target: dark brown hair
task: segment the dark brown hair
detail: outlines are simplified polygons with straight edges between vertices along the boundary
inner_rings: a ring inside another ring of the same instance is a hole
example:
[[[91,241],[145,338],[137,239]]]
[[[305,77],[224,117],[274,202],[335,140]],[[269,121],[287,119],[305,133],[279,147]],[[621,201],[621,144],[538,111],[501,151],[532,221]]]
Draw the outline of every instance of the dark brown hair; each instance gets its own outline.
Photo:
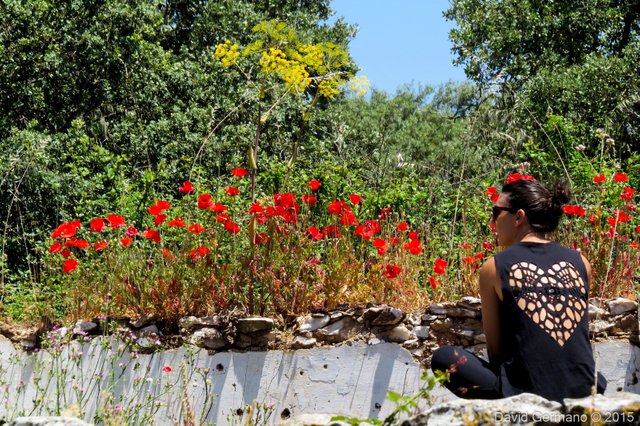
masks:
[[[510,207],[524,210],[527,216],[529,223],[534,230],[541,232],[551,232],[555,230],[563,213],[562,207],[571,200],[571,194],[567,185],[562,183],[555,183],[549,188],[541,183],[533,180],[517,180],[503,186],[502,192],[509,195],[507,197]]]

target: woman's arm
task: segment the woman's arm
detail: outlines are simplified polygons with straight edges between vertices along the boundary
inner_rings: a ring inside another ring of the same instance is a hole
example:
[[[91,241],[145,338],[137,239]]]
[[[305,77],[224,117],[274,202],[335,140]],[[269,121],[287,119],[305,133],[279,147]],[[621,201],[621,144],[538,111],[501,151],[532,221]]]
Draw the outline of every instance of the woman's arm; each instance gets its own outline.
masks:
[[[484,332],[486,337],[489,360],[492,361],[499,357],[501,352],[500,343],[499,304],[502,297],[500,282],[496,269],[494,258],[490,258],[485,262],[480,270],[480,278],[479,282],[482,312],[482,319]]]

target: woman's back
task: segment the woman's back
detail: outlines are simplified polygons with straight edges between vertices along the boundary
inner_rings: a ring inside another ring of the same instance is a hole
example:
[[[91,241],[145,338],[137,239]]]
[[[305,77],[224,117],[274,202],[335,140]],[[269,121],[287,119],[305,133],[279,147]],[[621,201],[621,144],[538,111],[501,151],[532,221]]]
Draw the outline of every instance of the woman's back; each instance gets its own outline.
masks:
[[[503,395],[508,396],[524,392],[531,392],[553,400],[561,400],[568,397],[583,397],[589,395],[594,381],[594,363],[588,332],[588,275],[580,254],[556,243],[518,242],[495,256],[496,269],[500,278],[503,298],[499,307],[501,330],[501,352],[498,360],[491,361],[500,365],[499,374],[500,388]]]

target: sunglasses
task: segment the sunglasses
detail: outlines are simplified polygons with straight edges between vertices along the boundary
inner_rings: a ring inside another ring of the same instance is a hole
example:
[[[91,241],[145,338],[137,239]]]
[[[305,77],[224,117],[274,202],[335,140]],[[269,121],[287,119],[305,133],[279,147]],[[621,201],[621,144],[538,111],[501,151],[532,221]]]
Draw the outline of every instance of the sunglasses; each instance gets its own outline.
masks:
[[[492,216],[493,220],[496,220],[499,215],[501,211],[506,211],[510,213],[514,213],[518,211],[519,210],[518,208],[510,207],[497,206],[493,206],[492,209]]]

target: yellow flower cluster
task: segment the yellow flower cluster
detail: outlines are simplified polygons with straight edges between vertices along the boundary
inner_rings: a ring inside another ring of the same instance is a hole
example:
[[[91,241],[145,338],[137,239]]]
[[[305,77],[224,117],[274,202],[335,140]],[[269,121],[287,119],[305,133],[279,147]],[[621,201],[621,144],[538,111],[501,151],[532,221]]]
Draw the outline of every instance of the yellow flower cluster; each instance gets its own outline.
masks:
[[[327,98],[332,99],[340,93],[339,88],[342,82],[336,79],[332,78],[330,79],[322,80],[318,85],[318,91],[319,95]]]
[[[225,67],[229,67],[235,64],[237,59],[240,54],[238,51],[238,44],[231,44],[231,40],[226,40],[225,42],[220,44],[216,46],[215,53],[215,59],[220,60]]]
[[[288,90],[292,92],[302,92],[308,87],[311,82],[309,75],[303,64],[297,61],[287,59],[286,55],[282,50],[275,48],[270,48],[262,53],[262,57],[259,62],[262,71],[268,74],[277,74],[282,78]]]
[[[366,95],[369,90],[370,86],[370,82],[366,76],[359,77],[355,76],[350,80],[350,87],[352,91],[356,92],[357,96],[360,97]]]

